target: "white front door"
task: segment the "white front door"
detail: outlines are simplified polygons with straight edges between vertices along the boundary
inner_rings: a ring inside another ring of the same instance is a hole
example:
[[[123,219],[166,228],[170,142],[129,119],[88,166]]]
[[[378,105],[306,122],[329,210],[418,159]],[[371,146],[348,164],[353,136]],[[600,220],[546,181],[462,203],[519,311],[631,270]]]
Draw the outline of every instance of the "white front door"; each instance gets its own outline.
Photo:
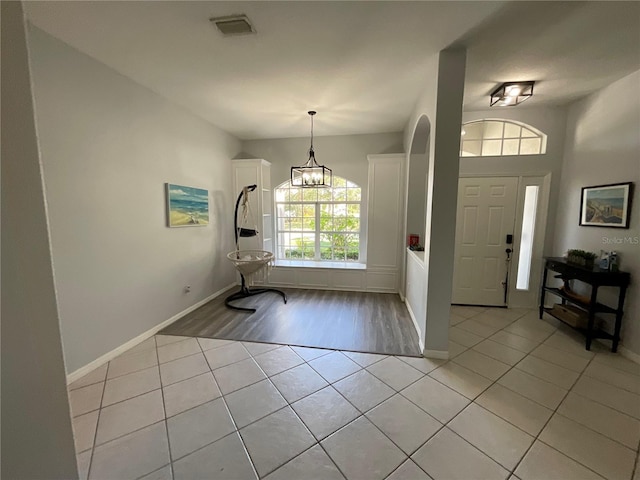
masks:
[[[507,244],[507,235],[513,235],[517,200],[518,177],[498,177],[494,178],[459,178],[456,232],[455,258],[452,303],[474,305],[505,306],[505,282],[509,265],[507,261],[506,248],[513,248],[513,244]]]

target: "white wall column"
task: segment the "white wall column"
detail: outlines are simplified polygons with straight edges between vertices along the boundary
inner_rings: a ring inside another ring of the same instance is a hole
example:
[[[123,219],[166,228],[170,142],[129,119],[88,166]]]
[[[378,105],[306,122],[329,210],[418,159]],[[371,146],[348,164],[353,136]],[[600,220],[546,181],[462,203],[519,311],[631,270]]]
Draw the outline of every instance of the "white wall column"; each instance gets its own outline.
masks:
[[[21,2],[1,2],[2,68],[1,84],[2,156],[2,340],[1,344],[2,358],[2,460],[1,477],[8,479],[73,479],[78,477],[67,390],[51,257],[48,226],[37,137],[35,127],[24,19]]]
[[[435,121],[431,132],[432,138],[430,149],[429,184],[427,203],[427,234],[425,240],[425,261],[427,272],[427,298],[425,352],[426,356],[446,356],[448,349],[448,333],[453,274],[458,181],[459,171],[459,151],[465,71],[466,51],[458,49],[440,51],[438,71]]]

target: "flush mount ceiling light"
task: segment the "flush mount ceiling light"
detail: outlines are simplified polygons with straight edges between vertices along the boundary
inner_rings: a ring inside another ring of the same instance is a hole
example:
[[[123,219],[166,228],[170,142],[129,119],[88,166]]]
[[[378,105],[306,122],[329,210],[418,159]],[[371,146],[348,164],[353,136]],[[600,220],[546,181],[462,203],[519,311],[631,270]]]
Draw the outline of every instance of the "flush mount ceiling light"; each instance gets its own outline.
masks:
[[[490,106],[513,106],[518,105],[532,96],[533,92],[534,81],[524,81],[522,82],[507,82],[502,84],[494,91],[491,94]]]
[[[304,165],[291,167],[291,185],[295,187],[310,188],[327,187],[331,187],[332,181],[332,170],[316,162],[313,146],[313,116],[317,113],[314,111],[307,112],[311,118],[311,142],[309,152],[309,159]]]
[[[242,14],[210,18],[211,23],[213,23],[224,36],[243,35],[256,33],[256,32],[246,15]]]

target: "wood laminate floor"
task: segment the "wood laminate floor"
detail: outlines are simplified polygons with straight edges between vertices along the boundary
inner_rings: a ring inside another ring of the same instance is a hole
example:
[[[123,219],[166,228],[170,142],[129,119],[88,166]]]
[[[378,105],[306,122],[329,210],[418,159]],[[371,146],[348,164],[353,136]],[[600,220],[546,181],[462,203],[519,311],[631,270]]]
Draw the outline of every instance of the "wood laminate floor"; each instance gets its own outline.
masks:
[[[282,289],[289,297],[286,305],[280,296],[271,292],[233,302],[236,306],[257,308],[256,313],[250,314],[225,308],[224,298],[234,290],[211,301],[165,328],[160,333],[166,335],[176,335],[271,343],[395,355],[421,356],[417,335],[406,307],[397,294],[291,289]]]

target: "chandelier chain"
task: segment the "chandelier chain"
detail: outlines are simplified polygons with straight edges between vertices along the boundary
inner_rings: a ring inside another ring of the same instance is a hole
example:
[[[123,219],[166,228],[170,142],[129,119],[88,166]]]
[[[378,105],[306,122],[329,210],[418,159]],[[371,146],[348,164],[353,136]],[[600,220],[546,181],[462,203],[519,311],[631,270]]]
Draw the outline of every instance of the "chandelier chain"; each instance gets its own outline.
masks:
[[[316,111],[309,111],[308,114],[310,115],[311,119],[311,131],[310,148],[309,152],[310,156],[308,163],[311,163],[313,157],[313,163],[316,163],[315,160],[313,145],[314,122],[314,116],[316,113]]]

